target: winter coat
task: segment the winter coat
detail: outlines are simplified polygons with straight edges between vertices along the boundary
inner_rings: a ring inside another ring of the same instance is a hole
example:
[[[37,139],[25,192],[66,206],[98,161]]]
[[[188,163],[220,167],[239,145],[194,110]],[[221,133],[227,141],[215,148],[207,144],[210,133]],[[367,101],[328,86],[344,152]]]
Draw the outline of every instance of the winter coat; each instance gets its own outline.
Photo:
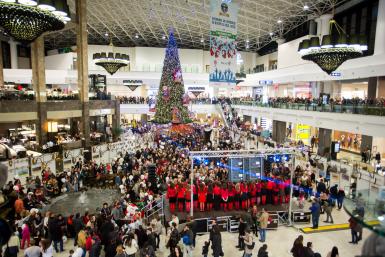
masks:
[[[212,243],[212,247],[211,247],[213,251],[214,256],[219,255],[223,252],[222,249],[222,243],[221,234],[220,232],[214,233],[216,232],[211,232],[210,235],[210,240]]]
[[[92,245],[89,253],[89,257],[99,257],[101,253],[102,246],[101,245],[101,241],[99,240],[95,240],[94,244]]]

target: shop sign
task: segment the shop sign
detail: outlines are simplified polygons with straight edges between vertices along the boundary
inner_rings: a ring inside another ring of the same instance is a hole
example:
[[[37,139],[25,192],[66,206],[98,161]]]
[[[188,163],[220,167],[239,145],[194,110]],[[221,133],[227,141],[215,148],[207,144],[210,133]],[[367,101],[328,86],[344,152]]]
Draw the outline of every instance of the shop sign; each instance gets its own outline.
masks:
[[[260,80],[259,83],[259,85],[272,85],[273,83],[273,81],[271,80]]]
[[[336,77],[341,77],[341,73],[339,72],[333,72],[329,75],[331,76]]]
[[[296,140],[306,140],[310,138],[310,126],[308,125],[301,124],[297,124],[296,127]]]

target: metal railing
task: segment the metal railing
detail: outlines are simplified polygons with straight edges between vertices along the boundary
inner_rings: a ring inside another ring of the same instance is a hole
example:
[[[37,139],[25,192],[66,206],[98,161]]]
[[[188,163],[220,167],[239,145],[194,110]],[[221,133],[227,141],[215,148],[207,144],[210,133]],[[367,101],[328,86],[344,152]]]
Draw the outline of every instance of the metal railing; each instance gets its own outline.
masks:
[[[231,101],[233,105],[240,105],[271,108],[287,109],[308,111],[327,112],[338,113],[342,113],[357,114],[366,115],[385,116],[385,106],[379,106],[363,104],[323,104],[311,103],[307,104],[303,103],[295,103],[287,102],[289,103],[276,102],[264,103],[251,100],[246,100],[232,99]]]
[[[163,217],[164,215],[164,206],[165,194],[162,194],[159,199],[155,199],[140,209],[139,212],[140,212],[144,215],[142,218],[148,221],[151,220],[149,219],[155,215],[156,215],[159,217]]]

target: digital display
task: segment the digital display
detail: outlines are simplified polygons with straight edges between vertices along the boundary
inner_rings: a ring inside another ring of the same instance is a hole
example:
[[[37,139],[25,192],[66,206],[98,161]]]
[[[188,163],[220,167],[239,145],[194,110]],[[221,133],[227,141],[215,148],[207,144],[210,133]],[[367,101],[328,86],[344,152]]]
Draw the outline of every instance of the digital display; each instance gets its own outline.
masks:
[[[340,143],[336,142],[334,145],[334,151],[335,153],[339,153],[340,151]]]

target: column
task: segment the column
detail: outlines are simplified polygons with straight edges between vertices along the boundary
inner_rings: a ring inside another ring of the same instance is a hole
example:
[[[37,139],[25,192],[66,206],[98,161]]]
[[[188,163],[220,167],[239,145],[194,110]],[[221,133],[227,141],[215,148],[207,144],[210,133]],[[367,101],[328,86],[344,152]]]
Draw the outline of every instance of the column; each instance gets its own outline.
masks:
[[[273,120],[272,133],[272,140],[280,144],[284,143],[286,136],[286,122],[281,121]]]
[[[330,155],[330,150],[332,139],[332,131],[331,129],[319,128],[319,137],[318,148],[318,152],[317,154],[321,156],[326,157],[328,158]]]
[[[314,20],[310,20],[309,23],[309,35],[317,35],[317,24]]]
[[[333,17],[333,15],[331,14],[326,14],[322,15],[318,18],[314,20],[317,22],[317,35],[320,36],[328,35],[329,33],[330,27],[329,22]]]
[[[112,114],[112,125],[113,131],[117,131],[117,129],[120,129],[120,102],[117,100],[114,101],[115,105],[115,112],[113,116]],[[118,138],[114,138],[115,141]]]
[[[0,87],[4,86],[4,80],[3,65],[3,58],[2,47],[2,43],[0,40]]]
[[[11,68],[14,69],[18,69],[18,60],[17,47],[18,43],[11,39],[9,42],[10,46],[10,50],[11,64]]]
[[[47,108],[46,104],[47,96],[46,98],[45,69],[45,64],[44,41],[44,37],[40,35],[31,45],[31,52],[32,74],[32,81],[36,100],[37,104],[38,120],[36,122],[36,132],[37,140],[40,146],[44,145],[48,139],[47,129],[48,131],[47,114]]]
[[[375,99],[377,95],[377,77],[370,77],[368,80],[368,96],[367,94],[368,99]]]
[[[377,97],[380,98],[384,98],[385,96],[385,76],[381,76],[383,77],[378,77],[377,86]]]
[[[367,149],[372,150],[373,141],[373,137],[372,136],[362,135],[361,136],[361,143],[360,150],[362,151],[366,151]]]
[[[385,54],[385,0],[379,0],[378,7],[377,23],[376,28],[375,46],[374,49],[374,55]]]
[[[76,15],[77,47],[77,59],[78,81],[78,86],[80,95],[80,99],[82,103],[82,115],[81,130],[83,141],[83,147],[85,148],[90,146],[90,118],[89,116],[90,110],[88,94],[89,90],[88,81],[88,49],[87,26],[87,0],[77,0],[76,3]]]

